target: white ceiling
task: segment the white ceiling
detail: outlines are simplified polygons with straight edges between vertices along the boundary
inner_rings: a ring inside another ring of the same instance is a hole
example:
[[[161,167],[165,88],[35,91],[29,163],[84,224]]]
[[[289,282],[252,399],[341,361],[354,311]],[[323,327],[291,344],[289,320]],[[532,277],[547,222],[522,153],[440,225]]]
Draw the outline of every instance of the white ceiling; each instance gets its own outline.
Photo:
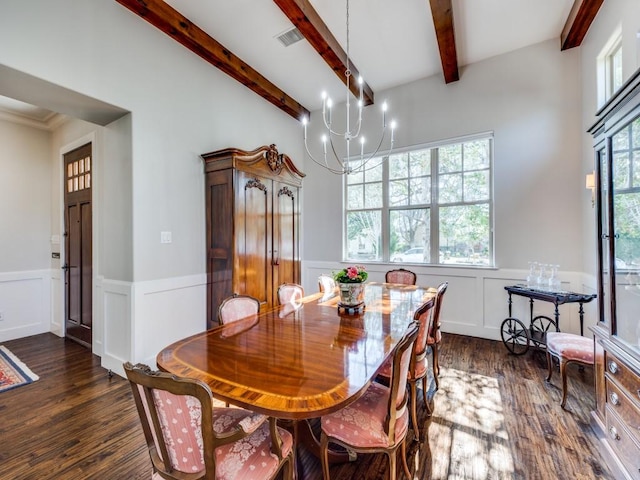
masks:
[[[212,0],[204,1],[182,0],[164,0],[309,110],[319,109],[321,102],[320,92],[325,90],[336,99],[345,98],[344,85],[305,39],[286,48],[275,37],[294,26],[274,2],[249,0]],[[428,0],[350,0],[350,53],[351,59],[372,89],[377,92],[432,75],[442,75],[440,59]],[[453,0],[454,23],[459,67],[550,39],[557,39],[559,49],[562,30],[574,0]],[[330,30],[346,51],[346,0],[310,0]],[[49,111],[0,97],[0,111],[10,111],[45,122]],[[459,73],[464,80],[464,68]]]

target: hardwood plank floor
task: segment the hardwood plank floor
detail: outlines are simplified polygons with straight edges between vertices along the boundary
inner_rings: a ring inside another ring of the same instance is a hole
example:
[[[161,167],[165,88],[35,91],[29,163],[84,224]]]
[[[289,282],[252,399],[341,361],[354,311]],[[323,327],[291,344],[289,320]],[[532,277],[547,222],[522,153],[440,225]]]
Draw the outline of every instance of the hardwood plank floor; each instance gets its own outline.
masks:
[[[445,334],[441,351],[441,387],[435,397],[434,414],[430,419],[422,418],[429,437],[420,446],[413,440],[408,451],[412,460],[420,449],[416,479],[613,479],[599,451],[597,439],[589,425],[589,412],[595,407],[592,369],[569,368],[569,394],[566,412],[559,407],[561,393],[559,373],[555,373],[551,384],[545,384],[546,366],[544,355],[532,351],[521,357],[510,356],[500,342]],[[63,479],[130,480],[151,478],[151,468],[128,383],[116,375],[110,379],[98,359],[83,347],[49,333],[3,343],[41,377],[37,382],[0,394],[0,480]],[[361,455],[356,462],[331,467],[331,478],[337,480],[385,478],[388,466],[384,455]],[[301,451],[301,470],[305,479],[322,479],[319,462],[307,452]]]

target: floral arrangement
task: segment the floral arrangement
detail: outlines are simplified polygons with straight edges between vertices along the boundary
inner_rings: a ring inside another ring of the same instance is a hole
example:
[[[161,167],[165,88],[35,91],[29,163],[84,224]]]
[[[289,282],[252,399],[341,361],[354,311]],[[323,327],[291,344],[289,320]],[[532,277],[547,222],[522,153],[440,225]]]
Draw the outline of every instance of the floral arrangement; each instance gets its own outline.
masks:
[[[358,265],[347,267],[337,272],[333,272],[333,277],[336,282],[341,283],[361,283],[365,282],[368,276],[364,266]]]

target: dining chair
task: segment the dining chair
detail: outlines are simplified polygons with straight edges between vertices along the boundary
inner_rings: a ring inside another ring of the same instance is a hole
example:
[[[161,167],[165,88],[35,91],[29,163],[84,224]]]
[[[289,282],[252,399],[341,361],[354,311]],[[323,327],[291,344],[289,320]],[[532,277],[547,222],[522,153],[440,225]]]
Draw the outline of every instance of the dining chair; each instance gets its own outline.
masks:
[[[148,366],[140,364],[133,365],[127,361],[123,367],[132,390],[135,403],[141,422],[153,469],[152,480],[172,479],[191,480],[274,479],[281,471],[284,479],[293,479],[295,464],[292,434],[277,426],[275,419],[240,408],[213,408],[213,395],[207,384],[197,379],[177,377],[167,373],[152,371]]]
[[[393,355],[393,368],[390,386],[373,382],[361,397],[353,403],[339,411],[321,417],[321,458],[324,480],[330,480],[328,453],[329,442],[360,453],[386,453],[389,461],[389,479],[395,480],[397,450],[401,446],[402,464],[408,479],[412,478],[406,460],[406,438],[409,421],[409,414],[407,406],[408,398],[406,387],[412,349],[418,335],[418,325],[413,322],[397,346]]]
[[[422,381],[422,391],[425,408],[428,416],[432,415],[427,396],[428,387],[427,383],[428,375],[427,352],[427,334],[431,328],[431,324],[433,320],[433,309],[435,302],[435,295],[418,307],[414,313],[414,320],[419,325],[417,338],[413,348],[412,358],[409,367],[407,382],[409,383],[410,389],[411,410],[410,411],[414,433],[416,440],[420,441],[420,435],[418,426],[417,409],[417,382]],[[390,385],[390,381],[393,371],[393,358],[384,364],[377,375],[376,379],[386,385]]]
[[[436,390],[439,389],[439,376],[440,372],[439,355],[438,351],[442,340],[440,316],[443,299],[445,293],[448,287],[448,282],[443,282],[438,286],[435,301],[435,305],[433,315],[433,322],[427,338],[427,344],[431,347],[432,351],[434,377],[436,386]]]
[[[218,309],[218,320],[221,326],[246,317],[258,314],[260,309],[260,303],[254,296],[234,294],[232,296],[228,297],[222,301]]]
[[[335,281],[332,276],[326,274],[322,274],[318,277],[319,291],[325,294],[330,294],[334,292],[337,286]]]
[[[569,363],[577,363],[581,365],[594,365],[594,343],[593,338],[584,337],[576,334],[559,332],[548,332],[546,335],[546,351],[548,370],[547,382],[551,381],[553,370],[552,357],[558,358],[560,372],[562,383],[562,395],[561,408],[565,408],[567,397],[567,379],[566,368]],[[640,389],[638,393],[640,396]]]
[[[409,270],[402,268],[388,270],[385,275],[385,283],[392,283],[408,285],[415,285],[417,277],[415,273]]]
[[[282,305],[299,302],[304,296],[304,290],[302,286],[298,284],[294,283],[284,283],[278,287],[277,293],[279,304]]]

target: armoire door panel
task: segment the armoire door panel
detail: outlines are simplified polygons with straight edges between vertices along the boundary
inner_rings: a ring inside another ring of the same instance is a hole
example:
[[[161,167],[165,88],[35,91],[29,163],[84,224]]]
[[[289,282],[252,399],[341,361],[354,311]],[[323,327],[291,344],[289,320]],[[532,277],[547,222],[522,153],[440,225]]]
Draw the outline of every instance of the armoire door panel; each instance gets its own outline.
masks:
[[[297,189],[283,184],[276,184],[275,193],[276,197],[274,201],[274,240],[277,246],[277,260],[274,264],[274,283],[278,285],[284,283],[291,282],[296,283],[300,282],[299,268],[298,237],[298,193]]]
[[[233,201],[232,173],[229,169],[210,173],[207,177],[206,187],[207,235],[207,295],[209,299],[207,303],[207,311],[208,327],[217,324],[217,307],[224,299],[232,294],[233,252],[233,217],[232,213]]]
[[[235,272],[237,280],[236,285],[241,292],[252,296],[258,299],[263,307],[271,302],[271,279],[272,275],[271,256],[272,247],[271,234],[271,197],[270,180],[262,179],[244,172],[238,172],[239,197],[237,227],[236,233],[238,241],[237,249],[238,267]]]

